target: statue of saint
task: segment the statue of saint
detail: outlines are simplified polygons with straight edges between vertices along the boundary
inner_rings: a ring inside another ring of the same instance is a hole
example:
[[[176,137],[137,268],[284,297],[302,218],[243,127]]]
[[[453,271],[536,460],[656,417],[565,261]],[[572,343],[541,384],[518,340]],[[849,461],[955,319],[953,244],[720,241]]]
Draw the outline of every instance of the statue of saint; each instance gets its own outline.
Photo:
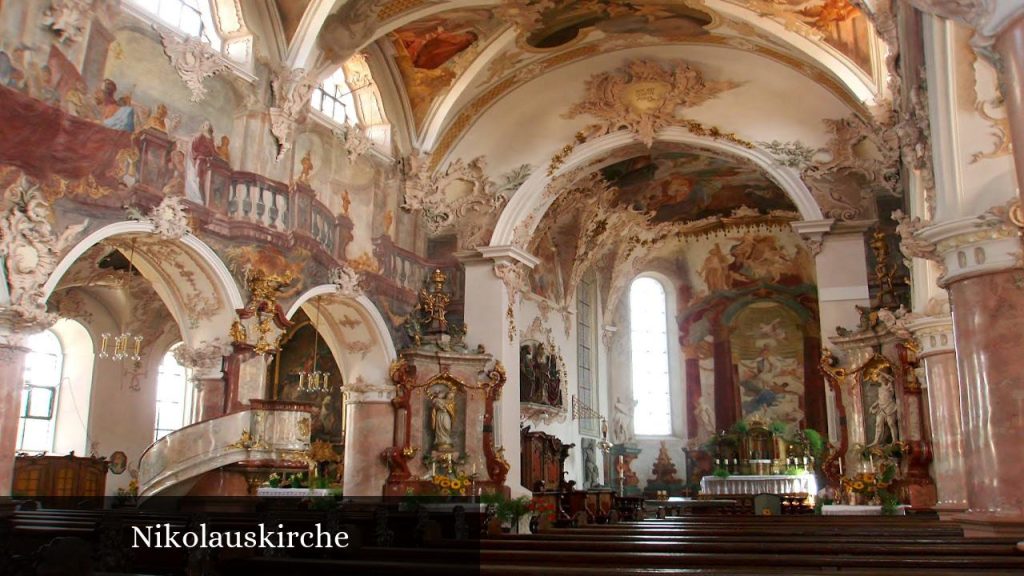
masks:
[[[452,439],[452,425],[455,417],[456,405],[451,389],[446,388],[430,397],[431,403],[431,424],[434,434],[433,450],[440,452],[449,452],[453,450]]]
[[[871,413],[875,415],[875,423],[874,438],[869,446],[877,445],[885,439],[884,429],[888,427],[891,437],[891,441],[895,442],[899,440],[897,421],[897,405],[893,383],[893,377],[885,372],[878,372],[877,378],[879,382],[878,399],[869,409]]]

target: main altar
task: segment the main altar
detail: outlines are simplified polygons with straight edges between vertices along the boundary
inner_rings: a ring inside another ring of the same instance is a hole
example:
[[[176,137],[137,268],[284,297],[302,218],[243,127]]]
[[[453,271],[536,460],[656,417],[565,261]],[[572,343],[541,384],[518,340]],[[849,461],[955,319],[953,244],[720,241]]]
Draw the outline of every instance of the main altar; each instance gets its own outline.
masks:
[[[812,496],[817,493],[817,482],[813,473],[805,473],[794,475],[739,475],[726,477],[706,476],[701,479],[701,496],[745,495],[750,496],[764,493],[780,495],[794,495],[803,494]]]

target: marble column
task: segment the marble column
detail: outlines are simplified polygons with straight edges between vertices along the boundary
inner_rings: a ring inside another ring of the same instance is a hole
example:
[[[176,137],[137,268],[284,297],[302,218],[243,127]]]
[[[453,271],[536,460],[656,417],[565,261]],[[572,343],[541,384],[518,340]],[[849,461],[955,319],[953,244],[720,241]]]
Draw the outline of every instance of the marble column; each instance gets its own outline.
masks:
[[[979,226],[977,218],[962,218],[930,226],[919,233],[924,240],[934,243],[947,269],[943,282],[950,295],[957,362],[961,388],[960,393],[965,461],[968,511],[956,517],[968,536],[1005,535],[1024,535],[1024,463],[1019,456],[1024,440],[1024,384],[1021,373],[1021,353],[1024,347],[1024,274],[1018,262],[1022,246],[1017,228],[1006,222],[997,226]]]
[[[487,352],[506,367],[507,379],[495,412],[495,444],[503,450],[510,467],[506,481],[513,497],[530,493],[521,485],[520,440],[520,414],[519,347],[519,328],[516,323],[519,310],[518,290],[524,286],[526,274],[538,261],[535,257],[513,246],[491,246],[458,254],[465,267],[465,297],[464,318],[468,326],[467,343],[472,347],[477,344],[483,345]]]
[[[1005,104],[1012,142],[1018,187],[1018,194],[1024,199],[1024,15],[1005,25],[996,39],[994,47],[999,57],[1001,76],[1000,87]]]
[[[12,335],[8,335],[0,340],[0,497],[11,496],[14,462],[17,445],[17,436],[21,406],[20,397],[22,391],[24,362],[28,350],[22,346],[22,338]]]
[[[938,500],[935,507],[942,519],[949,519],[951,514],[962,512],[967,509],[967,491],[963,433],[961,421],[960,386],[954,344],[952,317],[939,317],[929,316],[915,321],[908,326],[919,345],[920,351],[918,355],[925,375],[933,453],[932,475],[936,483]]]
[[[344,492],[346,496],[358,496],[379,497],[383,495],[388,472],[387,465],[382,455],[394,442],[394,410],[390,402],[395,398],[395,385],[388,383],[371,385],[363,382],[355,382],[344,386],[346,415],[345,438],[350,441],[345,441],[344,464]]]

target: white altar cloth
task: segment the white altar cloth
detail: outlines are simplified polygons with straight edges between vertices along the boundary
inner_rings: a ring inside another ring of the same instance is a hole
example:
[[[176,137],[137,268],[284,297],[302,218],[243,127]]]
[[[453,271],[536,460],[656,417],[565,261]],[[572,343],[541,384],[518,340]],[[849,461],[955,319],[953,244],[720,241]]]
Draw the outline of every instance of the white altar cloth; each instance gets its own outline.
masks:
[[[263,497],[308,497],[331,496],[331,489],[291,488],[284,488],[258,487],[255,495]]]
[[[822,505],[822,515],[839,516],[875,516],[882,515],[882,507],[869,505]],[[895,511],[895,515],[905,515],[906,505],[899,505]]]
[[[818,492],[814,474],[796,475],[735,475],[724,478],[709,476],[703,477],[701,481],[701,495],[755,495],[763,493],[780,494],[788,494],[805,493],[813,496]]]

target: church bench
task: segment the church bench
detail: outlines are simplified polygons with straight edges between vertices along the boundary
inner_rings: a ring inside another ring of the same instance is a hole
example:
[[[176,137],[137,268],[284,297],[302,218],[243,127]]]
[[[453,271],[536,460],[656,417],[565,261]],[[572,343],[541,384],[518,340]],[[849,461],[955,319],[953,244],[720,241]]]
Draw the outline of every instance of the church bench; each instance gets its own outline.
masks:
[[[1014,556],[1019,555],[1013,541],[979,544],[971,542],[944,542],[938,545],[923,545],[911,543],[838,543],[827,541],[815,542],[811,548],[808,543],[751,541],[743,542],[721,542],[714,540],[699,542],[652,542],[648,541],[622,542],[595,542],[587,540],[564,541],[540,540],[532,541],[509,539],[475,541],[445,544],[464,548],[477,547],[490,550],[584,551],[636,552],[668,552],[800,554],[812,549],[815,553],[835,554],[936,555],[1001,555]]]

